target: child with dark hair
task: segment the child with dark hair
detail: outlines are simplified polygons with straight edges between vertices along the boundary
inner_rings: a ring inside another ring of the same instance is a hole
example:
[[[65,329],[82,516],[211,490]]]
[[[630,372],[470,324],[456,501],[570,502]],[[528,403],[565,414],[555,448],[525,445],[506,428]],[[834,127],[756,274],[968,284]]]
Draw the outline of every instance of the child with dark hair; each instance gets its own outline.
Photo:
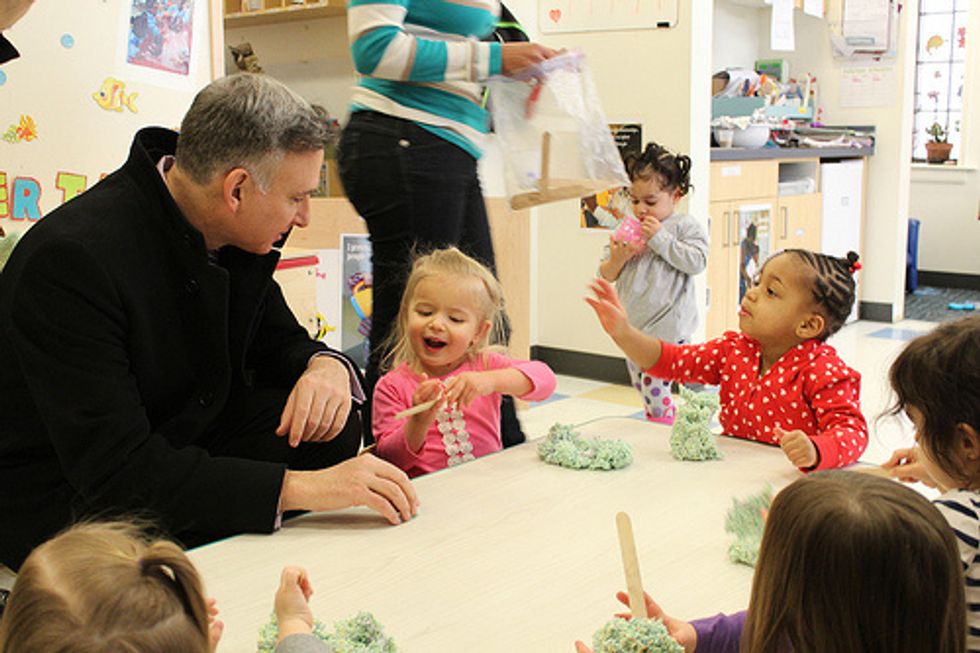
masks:
[[[697,302],[693,278],[706,268],[709,245],[706,231],[694,217],[676,212],[676,205],[690,190],[690,157],[674,154],[656,143],[649,143],[642,152],[627,157],[626,164],[631,183],[629,191],[635,216],[641,221],[643,244],[617,240],[615,233],[605,248],[599,270],[600,277],[615,284],[625,307],[629,322],[644,333],[676,344],[689,341],[697,324]],[[670,381],[652,376],[632,359],[627,359],[627,365],[632,383],[644,400],[647,419],[672,425],[676,410],[671,400]]]
[[[801,250],[789,250],[770,257],[740,303],[739,332],[726,332],[722,337],[697,345],[676,345],[645,334],[631,325],[613,286],[603,279],[593,281],[594,298],[587,298],[607,332],[628,357],[653,376],[684,382],[698,382],[720,386],[721,411],[718,418],[726,434],[781,446],[788,459],[803,471],[841,467],[856,461],[867,447],[867,424],[860,410],[860,375],[844,363],[825,340],[843,325],[853,304],[855,288],[853,274],[859,267],[857,254],[850,251],[845,259]]]
[[[835,470],[809,475],[787,486],[774,499],[767,519],[747,611],[688,622],[667,615],[649,595],[644,595],[648,615],[662,620],[672,638],[688,653],[963,653],[966,644],[965,601],[958,566],[956,542],[938,511],[922,495],[893,481],[868,475]],[[584,643],[576,642],[577,653],[592,653]],[[619,593],[619,600],[629,606],[627,594]]]
[[[942,491],[935,504],[955,532],[965,578],[968,613],[968,650],[980,652],[980,315],[942,325],[909,343],[892,364],[888,378],[897,398],[890,412],[894,415],[904,411],[915,426],[915,447],[895,451],[884,466],[893,469],[893,475],[906,481],[921,481]]]

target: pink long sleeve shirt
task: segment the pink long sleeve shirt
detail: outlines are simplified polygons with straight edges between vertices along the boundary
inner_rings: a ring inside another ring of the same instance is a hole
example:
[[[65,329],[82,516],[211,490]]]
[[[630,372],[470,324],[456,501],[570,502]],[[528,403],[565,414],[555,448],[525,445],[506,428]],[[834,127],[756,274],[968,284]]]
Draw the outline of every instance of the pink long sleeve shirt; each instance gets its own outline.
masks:
[[[410,450],[405,434],[406,419],[396,420],[396,414],[412,406],[412,397],[422,378],[407,365],[403,364],[381,377],[376,386],[373,394],[372,427],[377,443],[377,454],[405,471],[409,476],[414,477],[503,449],[500,431],[500,393],[477,397],[467,407],[456,410],[443,408],[431,425],[421,448],[417,453]],[[518,398],[530,401],[543,400],[553,393],[556,383],[555,375],[546,364],[538,361],[515,360],[498,353],[489,353],[468,362],[439,379],[444,381],[463,372],[514,368],[519,370],[531,381],[532,389]]]
[[[702,344],[678,345],[664,342],[662,357],[648,372],[654,376],[686,382],[699,382],[720,386],[721,409],[718,417],[725,434],[771,444],[779,444],[773,431],[777,426],[786,431],[801,430],[809,436],[818,450],[819,460],[815,470],[843,467],[857,460],[868,445],[867,423],[860,409],[860,374],[846,365],[831,346],[819,340],[808,340],[789,350],[761,377],[761,350],[757,341],[741,333],[729,331],[719,338]]]

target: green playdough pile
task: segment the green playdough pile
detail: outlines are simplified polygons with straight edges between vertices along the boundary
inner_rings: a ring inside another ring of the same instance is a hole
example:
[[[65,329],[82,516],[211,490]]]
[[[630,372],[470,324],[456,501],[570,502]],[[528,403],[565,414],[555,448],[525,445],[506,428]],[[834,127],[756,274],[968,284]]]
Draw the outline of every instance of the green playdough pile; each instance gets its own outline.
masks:
[[[368,612],[363,611],[351,618],[334,623],[334,633],[330,632],[324,623],[319,620],[314,621],[313,635],[331,646],[334,653],[395,653],[396,649],[394,641],[385,635],[379,622]],[[278,640],[278,624],[274,614],[268,623],[260,630],[257,648],[258,653],[273,653]]]
[[[712,415],[719,409],[719,397],[717,393],[707,392],[697,393],[681,386],[680,393],[685,402],[679,408],[673,425],[669,442],[672,454],[677,460],[702,461],[722,458],[722,454],[716,445],[715,436],[711,433],[709,425]]]
[[[754,566],[758,557],[762,537],[765,525],[764,511],[767,512],[772,499],[772,488],[767,485],[764,490],[741,501],[733,498],[733,506],[726,515],[725,524],[725,531],[734,535],[736,539],[730,544],[728,552],[730,559],[734,562]]]
[[[573,469],[606,470],[619,469],[627,466],[633,461],[632,450],[628,443],[616,440],[583,439],[571,426],[556,423],[550,428],[547,436],[538,446],[539,456],[547,463]]]
[[[684,653],[684,648],[669,636],[666,626],[658,619],[646,619],[640,618],[628,619],[615,618],[605,624],[593,635],[593,645],[594,653]]]

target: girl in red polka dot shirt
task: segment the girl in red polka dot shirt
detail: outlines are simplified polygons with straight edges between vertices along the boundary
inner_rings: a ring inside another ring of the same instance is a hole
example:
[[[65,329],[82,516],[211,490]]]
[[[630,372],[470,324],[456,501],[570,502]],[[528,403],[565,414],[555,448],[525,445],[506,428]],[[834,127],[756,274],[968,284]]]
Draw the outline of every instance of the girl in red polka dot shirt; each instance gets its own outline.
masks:
[[[702,344],[674,345],[646,335],[630,325],[613,286],[601,278],[590,283],[595,296],[586,299],[596,312],[603,327],[625,354],[656,377],[720,386],[721,409],[719,419],[725,434],[781,446],[788,459],[803,471],[841,467],[856,461],[868,445],[867,425],[860,409],[860,375],[845,364],[825,340],[842,326],[854,304],[854,273],[859,267],[857,254],[851,251],[844,259],[796,249],[777,253],[765,263],[755,284],[746,293],[739,308],[739,332],[727,332],[721,337]]]

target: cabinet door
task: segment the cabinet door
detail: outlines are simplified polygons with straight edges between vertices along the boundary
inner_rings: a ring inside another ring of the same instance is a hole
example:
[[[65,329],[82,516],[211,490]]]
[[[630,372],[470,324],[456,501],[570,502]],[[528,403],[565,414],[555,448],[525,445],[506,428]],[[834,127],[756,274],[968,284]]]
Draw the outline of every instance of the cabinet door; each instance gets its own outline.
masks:
[[[737,278],[733,276],[732,267],[733,206],[727,202],[711,202],[709,206],[709,234],[710,244],[707,269],[707,283],[709,304],[706,316],[706,337],[711,338],[721,335],[727,327],[733,310],[732,299]]]
[[[774,227],[777,246],[777,250],[793,248],[810,250],[817,252],[821,251],[821,219],[822,197],[819,193],[779,197],[777,217]]]

